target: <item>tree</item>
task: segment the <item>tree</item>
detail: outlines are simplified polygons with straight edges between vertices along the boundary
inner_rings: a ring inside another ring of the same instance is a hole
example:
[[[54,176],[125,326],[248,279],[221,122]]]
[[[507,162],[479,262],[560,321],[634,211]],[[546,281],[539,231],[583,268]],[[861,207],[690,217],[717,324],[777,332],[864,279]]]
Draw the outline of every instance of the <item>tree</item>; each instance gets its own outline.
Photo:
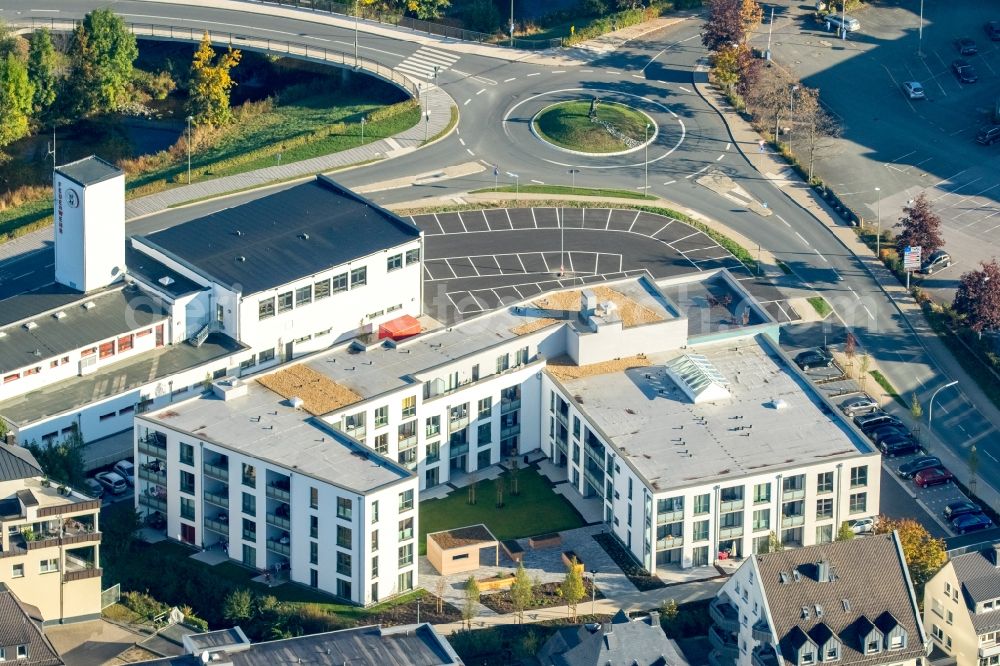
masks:
[[[731,90],[740,82],[740,66],[739,55],[742,45],[726,45],[711,55],[712,73],[714,81],[727,90]]]
[[[910,412],[915,421],[919,423],[923,413],[922,406],[917,395],[914,391],[911,396]]]
[[[108,9],[97,9],[87,14],[72,36],[69,49],[70,67],[68,82],[69,93],[73,96],[72,107],[80,116],[116,110],[128,102],[134,62],[138,55],[136,40],[121,18]]]
[[[846,541],[854,539],[856,536],[848,521],[844,521],[841,525],[838,532],[836,539],[838,541]]]
[[[467,628],[471,630],[472,620],[477,614],[480,597],[480,590],[477,582],[472,575],[467,579],[464,591],[464,602],[462,610],[462,617],[466,624]]]
[[[740,18],[740,0],[708,0],[709,17],[702,30],[702,43],[710,51],[718,51],[725,47],[743,42],[742,25]]]
[[[56,444],[39,446],[36,442],[30,442],[25,446],[34,456],[47,476],[60,483],[79,488],[84,486],[85,478],[83,457],[82,452],[83,440],[75,430],[66,439]]]
[[[517,459],[515,458],[512,463],[510,471],[510,483],[511,485],[510,494],[515,497],[520,495],[519,484],[519,476],[520,468]]]
[[[498,10],[492,0],[472,0],[465,8],[463,16],[465,24],[471,29],[479,32],[492,33],[501,25],[502,19]]]
[[[988,262],[980,262],[981,269],[967,272],[962,275],[953,303],[953,309],[965,318],[965,322],[969,328],[981,336],[983,331],[993,331],[1000,328],[1000,266],[994,258]]]
[[[559,586],[558,591],[559,595],[565,600],[570,610],[573,621],[577,620],[577,605],[583,598],[586,592],[582,572],[582,568],[575,557],[573,557],[567,567],[567,572],[563,582]]]
[[[31,34],[27,66],[28,76],[34,87],[33,105],[35,112],[42,115],[46,114],[56,98],[58,81],[57,74],[58,58],[48,30],[43,28]]]
[[[820,103],[818,89],[800,86],[796,96],[793,122],[799,129],[796,136],[805,141],[805,147],[806,161],[808,165],[808,178],[812,179],[817,153],[827,146],[830,140],[840,135],[841,127],[837,121]]]
[[[519,562],[514,581],[510,589],[510,597],[519,623],[523,623],[523,618],[524,612],[530,605],[533,599],[533,588],[532,583],[522,563]]]
[[[862,390],[866,389],[868,378],[868,374],[871,363],[871,356],[866,352],[861,358],[858,378],[861,385]]]
[[[254,601],[253,596],[250,591],[245,588],[237,588],[227,595],[224,601],[223,608],[223,615],[226,619],[237,623],[243,621],[249,620],[254,614]]]
[[[114,562],[129,554],[133,545],[142,526],[142,521],[137,511],[132,506],[126,509],[116,513],[113,520],[105,520],[101,522],[101,557],[109,562]]]
[[[504,493],[505,487],[504,480],[502,476],[501,476],[496,479],[495,485],[496,489],[496,508],[501,510],[504,506]]]
[[[26,66],[10,52],[0,62],[0,120],[0,150],[14,141],[26,136],[29,132],[33,103],[34,87],[29,80]]]
[[[923,525],[912,519],[892,519],[881,515],[875,525],[875,533],[888,534],[895,531],[899,538],[913,585],[918,599],[922,598],[924,585],[947,561],[944,539],[936,539],[929,534]]]
[[[407,9],[414,14],[420,19],[425,20],[435,19],[440,17],[445,9],[451,6],[450,0],[407,0]]]
[[[903,208],[904,215],[895,226],[902,229],[896,239],[896,248],[901,257],[907,246],[922,248],[922,255],[926,257],[945,244],[940,232],[941,219],[932,211],[930,203],[924,193],[920,193],[909,205]]]
[[[436,612],[439,616],[443,613],[444,599],[443,599],[446,589],[446,581],[444,577],[439,576],[435,585],[435,604]]]
[[[661,606],[660,612],[661,614],[661,621],[664,626],[664,630],[672,632],[677,623],[680,612],[677,602],[672,598],[665,601]]]
[[[769,533],[767,542],[763,549],[759,551],[759,554],[764,554],[778,552],[784,550],[784,547],[780,540],[774,531]]]
[[[216,58],[216,53],[212,47],[209,35],[206,31],[193,58],[189,86],[188,112],[197,124],[222,125],[231,121],[230,96],[232,87],[236,85],[231,76],[231,71],[240,61],[242,53],[229,47],[227,52]]]

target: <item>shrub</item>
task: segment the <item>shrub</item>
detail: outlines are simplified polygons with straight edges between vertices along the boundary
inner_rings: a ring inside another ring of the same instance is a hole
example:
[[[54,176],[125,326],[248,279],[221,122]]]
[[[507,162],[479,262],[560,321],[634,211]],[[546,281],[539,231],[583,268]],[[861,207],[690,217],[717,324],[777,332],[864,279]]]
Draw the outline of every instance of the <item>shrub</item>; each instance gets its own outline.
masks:
[[[147,593],[135,591],[128,591],[122,594],[121,603],[127,608],[132,611],[143,620],[150,621],[169,610],[169,606],[157,600],[151,595]]]

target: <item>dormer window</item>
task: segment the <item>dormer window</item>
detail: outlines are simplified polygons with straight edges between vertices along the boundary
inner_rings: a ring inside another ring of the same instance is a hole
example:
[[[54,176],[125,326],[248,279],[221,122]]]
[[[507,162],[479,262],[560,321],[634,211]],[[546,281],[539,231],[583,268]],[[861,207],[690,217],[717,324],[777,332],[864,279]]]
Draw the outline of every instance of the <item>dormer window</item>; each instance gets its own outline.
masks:
[[[994,600],[990,600],[983,603],[984,610],[993,610],[994,608],[994,604],[995,604]]]
[[[881,650],[881,643],[876,636],[872,636],[866,643],[865,652],[867,654],[878,654]]]
[[[17,645],[17,659],[27,659],[29,654],[28,649],[28,644]]]
[[[805,648],[801,653],[799,662],[800,666],[806,666],[815,663],[815,654],[810,648]]]
[[[902,635],[890,635],[888,649],[891,650],[898,650],[904,648],[904,640]]]
[[[826,662],[839,660],[839,645],[835,641],[831,641],[824,650],[823,659]]]

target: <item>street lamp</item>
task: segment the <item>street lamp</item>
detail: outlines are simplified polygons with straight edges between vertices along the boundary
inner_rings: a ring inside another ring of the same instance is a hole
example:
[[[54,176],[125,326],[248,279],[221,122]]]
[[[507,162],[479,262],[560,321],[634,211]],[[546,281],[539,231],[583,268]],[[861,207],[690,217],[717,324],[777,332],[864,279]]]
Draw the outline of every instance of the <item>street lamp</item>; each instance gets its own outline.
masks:
[[[597,570],[592,568],[591,573],[592,578],[591,582],[592,590],[592,603],[591,616],[596,615],[596,580]]]
[[[511,0],[510,5],[510,22],[509,26],[510,32],[510,39],[511,47],[515,46],[514,45],[514,30],[515,26],[514,21],[514,0]]]
[[[358,68],[359,64],[359,52],[358,54],[359,44],[358,35],[359,13],[358,0],[355,0],[355,5],[354,9],[355,21],[354,40],[355,68]]]
[[[571,175],[572,181],[572,189],[575,190],[575,175],[581,171],[578,169],[572,168],[567,171],[567,173]]]
[[[366,117],[362,116],[360,120],[361,132],[361,143],[363,146],[364,142],[364,130],[366,122]]]
[[[921,0],[920,3],[919,22],[918,29],[918,57],[922,57],[922,41],[923,19],[924,0]]]
[[[790,87],[789,96],[790,103],[789,106],[789,115],[790,129],[794,124],[793,118],[794,114],[793,106],[794,96],[794,92],[798,90],[800,85],[795,84]],[[791,152],[791,134],[789,134],[789,152]]]
[[[933,412],[933,408],[934,400],[940,391],[952,386],[956,385],[959,381],[955,380],[940,387],[933,393],[929,403],[928,414],[928,429],[930,430],[932,426]]]
[[[194,118],[190,115],[186,117],[187,127],[187,150],[188,154],[187,173],[187,183],[191,185],[191,124]]]
[[[426,143],[428,139],[428,130],[429,120],[431,113],[429,108],[425,110],[425,135],[424,142]]]
[[[518,199],[519,195],[519,175],[515,173],[510,172],[506,172],[507,176],[515,179],[515,199]]]
[[[880,187],[875,187],[875,191],[877,195],[877,224],[876,247],[876,258],[881,260],[880,249],[881,225],[880,210],[881,195],[880,194]]]
[[[644,137],[645,137],[644,144],[644,194],[648,189],[648,133],[651,127],[651,123],[646,123]]]

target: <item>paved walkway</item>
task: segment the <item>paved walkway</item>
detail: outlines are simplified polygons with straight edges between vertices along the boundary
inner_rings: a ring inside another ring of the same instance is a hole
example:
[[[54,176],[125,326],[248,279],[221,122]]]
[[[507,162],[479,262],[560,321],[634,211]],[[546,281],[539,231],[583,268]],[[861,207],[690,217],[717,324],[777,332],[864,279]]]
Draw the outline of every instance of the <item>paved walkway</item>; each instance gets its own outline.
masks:
[[[835,211],[775,153],[759,154],[758,146],[761,137],[746,120],[736,112],[716,89],[705,81],[695,83],[698,93],[719,112],[728,127],[734,143],[752,166],[806,212],[828,228],[847,250],[856,256],[894,304],[907,325],[918,338],[943,376],[959,381],[964,395],[984,417],[994,424],[1000,424],[1000,412],[958,362],[938,335],[931,329],[915,299],[865,244],[860,241],[853,229],[845,225]],[[933,433],[926,434],[930,448],[963,483],[968,484],[970,477],[967,460],[959,457]],[[980,479],[977,484],[977,496],[990,506],[1000,506],[1000,492]],[[892,409],[899,416],[912,422],[908,410]],[[909,394],[909,390],[900,389],[901,394]]]

